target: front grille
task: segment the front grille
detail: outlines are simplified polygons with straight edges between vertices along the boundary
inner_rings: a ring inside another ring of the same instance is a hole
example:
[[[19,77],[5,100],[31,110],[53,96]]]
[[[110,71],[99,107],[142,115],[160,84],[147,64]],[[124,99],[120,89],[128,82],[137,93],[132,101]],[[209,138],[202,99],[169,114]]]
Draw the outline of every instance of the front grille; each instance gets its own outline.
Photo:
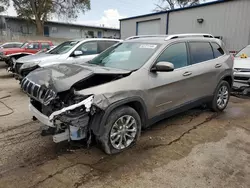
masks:
[[[21,63],[16,63],[15,66],[15,73],[19,74],[19,71],[21,67],[23,64]]]
[[[38,66],[34,66],[36,67],[26,68],[28,69],[23,69],[20,71],[20,75],[23,77],[25,77],[31,72],[40,67]]]
[[[233,78],[236,80],[242,80],[246,81],[250,79],[249,77],[237,77],[237,76]]]
[[[25,93],[26,93],[31,97],[39,101],[45,105],[48,105],[52,99],[53,100],[56,96],[56,94],[53,90],[49,89],[48,89],[33,82],[26,78],[24,78],[21,83],[21,87]]]
[[[239,72],[250,72],[250,69],[240,68],[235,68],[235,70],[237,70]]]

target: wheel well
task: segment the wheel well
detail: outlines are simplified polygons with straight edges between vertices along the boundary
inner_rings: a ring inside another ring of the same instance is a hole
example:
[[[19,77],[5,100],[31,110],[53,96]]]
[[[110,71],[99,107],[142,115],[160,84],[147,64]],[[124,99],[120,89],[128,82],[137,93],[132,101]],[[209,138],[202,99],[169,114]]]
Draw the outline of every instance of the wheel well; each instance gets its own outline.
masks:
[[[132,101],[134,102],[130,102],[126,104],[123,104],[129,106],[135,110],[136,110],[136,111],[139,115],[141,119],[142,123],[142,127],[146,127],[146,120],[147,122],[146,118],[147,118],[145,110],[143,106],[140,102],[136,101]]]
[[[222,79],[226,81],[229,83],[229,84],[231,88],[233,84],[233,80],[231,76],[227,76]]]

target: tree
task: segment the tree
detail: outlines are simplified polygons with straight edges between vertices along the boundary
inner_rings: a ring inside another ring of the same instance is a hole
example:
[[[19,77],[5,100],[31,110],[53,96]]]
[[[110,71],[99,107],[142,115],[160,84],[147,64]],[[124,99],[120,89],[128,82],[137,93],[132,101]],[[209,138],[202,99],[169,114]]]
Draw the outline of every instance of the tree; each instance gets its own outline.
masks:
[[[0,3],[0,13],[5,11],[6,9],[7,6],[8,8],[9,4],[9,0],[1,0]]]
[[[181,8],[185,7],[192,6],[199,4],[200,4],[201,1],[206,1],[204,0],[159,0],[159,2],[160,3],[156,4],[156,8],[153,10],[157,12],[162,11],[171,10],[177,8]]]
[[[55,15],[64,16],[69,19],[73,19],[77,18],[77,17],[80,12],[84,13],[89,10],[90,10],[90,0],[0,0],[0,4],[6,2],[7,2],[5,9],[7,9],[9,5],[9,1],[12,1],[18,16],[27,19],[31,21],[36,25],[37,33],[39,35],[43,35],[44,31],[44,22],[48,20],[48,18],[49,18]]]

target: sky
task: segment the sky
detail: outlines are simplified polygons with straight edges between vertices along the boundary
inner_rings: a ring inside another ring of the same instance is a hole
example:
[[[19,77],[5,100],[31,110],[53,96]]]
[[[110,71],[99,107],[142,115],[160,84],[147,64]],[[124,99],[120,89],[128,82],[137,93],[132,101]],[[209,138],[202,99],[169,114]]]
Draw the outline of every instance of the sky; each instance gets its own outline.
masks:
[[[77,19],[78,20],[70,21],[72,22],[81,24],[92,25],[98,26],[103,25],[106,27],[112,27],[119,28],[119,19],[134,16],[145,14],[152,13],[154,8],[155,8],[155,4],[159,2],[159,0],[108,0],[104,1],[96,0],[91,0],[91,10],[86,12],[85,14],[80,14]],[[8,9],[7,14],[11,16],[16,16],[15,10],[14,10],[13,6],[12,6]],[[56,21],[64,22],[66,20],[61,20],[54,16],[53,20]],[[213,0],[209,0],[207,1],[211,1]]]

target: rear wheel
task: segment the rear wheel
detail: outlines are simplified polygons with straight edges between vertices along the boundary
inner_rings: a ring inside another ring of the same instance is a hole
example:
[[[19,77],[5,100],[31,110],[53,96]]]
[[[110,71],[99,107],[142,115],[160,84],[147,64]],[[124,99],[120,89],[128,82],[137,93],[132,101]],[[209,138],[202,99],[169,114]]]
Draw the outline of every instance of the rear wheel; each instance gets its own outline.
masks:
[[[107,120],[105,126],[105,130],[103,135],[99,141],[100,141],[103,149],[107,154],[113,154],[121,152],[126,149],[132,146],[137,140],[140,135],[141,131],[141,121],[140,117],[136,111],[132,108],[127,106],[122,106],[112,111]]]
[[[230,86],[228,82],[223,80],[219,83],[219,84],[214,94],[213,99],[210,103],[209,105],[212,110],[216,112],[218,112],[222,111],[226,108],[229,101],[230,95]]]

